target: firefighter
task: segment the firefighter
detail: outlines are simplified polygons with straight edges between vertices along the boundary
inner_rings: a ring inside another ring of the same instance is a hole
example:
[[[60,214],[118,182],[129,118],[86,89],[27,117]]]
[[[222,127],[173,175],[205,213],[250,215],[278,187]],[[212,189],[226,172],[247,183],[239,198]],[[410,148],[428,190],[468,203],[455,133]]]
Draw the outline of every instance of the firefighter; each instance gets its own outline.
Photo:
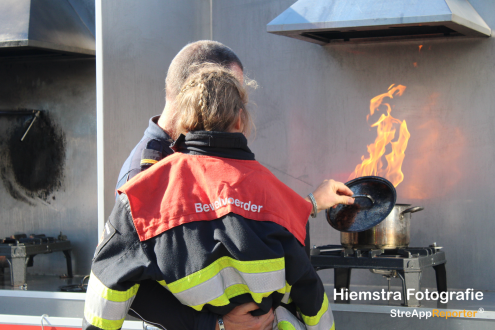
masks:
[[[103,239],[96,251],[86,298],[83,329],[119,329],[142,281],[147,280],[157,281],[189,309],[218,315],[217,329],[226,329],[221,316],[246,303],[254,303],[259,307],[252,315],[263,315],[275,311],[274,329],[334,329],[333,317],[320,279],[311,265],[304,249],[305,229],[309,215],[315,217],[317,212],[340,203],[353,204],[352,193],[342,182],[326,181],[305,199],[301,197],[281,182],[268,170],[256,161],[248,146],[244,134],[249,132],[250,124],[246,90],[230,70],[214,65],[206,65],[199,69],[186,81],[177,97],[177,106],[180,110],[176,131],[179,135],[172,146],[176,153],[160,161],[119,189],[119,197],[106,225]],[[168,317],[180,317],[166,310]]]
[[[166,103],[161,115],[150,118],[148,126],[141,139],[133,149],[122,166],[118,179],[116,190],[139,173],[147,169],[165,157],[170,156],[173,152],[169,145],[173,142],[174,122],[176,113],[175,100],[183,83],[194,70],[196,66],[205,63],[215,63],[230,69],[234,72],[239,81],[243,81],[243,66],[240,60],[233,50],[220,42],[209,40],[201,40],[187,44],[172,60],[165,79]],[[184,329],[213,330],[217,324],[216,315],[209,313],[201,313],[188,310],[168,291],[155,281],[145,280],[140,283],[140,288],[129,310],[129,314],[142,320],[160,327],[180,330]],[[249,303],[238,307],[224,317],[225,324],[239,330],[266,330],[270,328],[274,315],[269,313],[261,317],[253,317],[249,312],[258,307],[253,303]],[[167,310],[179,316],[172,319],[162,317],[162,310]]]

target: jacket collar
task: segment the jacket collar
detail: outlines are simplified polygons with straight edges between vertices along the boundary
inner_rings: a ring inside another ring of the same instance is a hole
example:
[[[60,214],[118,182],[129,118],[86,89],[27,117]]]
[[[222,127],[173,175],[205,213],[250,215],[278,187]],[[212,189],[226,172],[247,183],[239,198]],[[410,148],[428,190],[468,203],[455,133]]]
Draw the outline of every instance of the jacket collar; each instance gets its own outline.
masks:
[[[152,117],[149,121],[149,125],[145,132],[145,134],[148,138],[152,139],[157,140],[163,143],[172,143],[173,141],[171,138],[157,123],[160,116],[158,116],[160,115]]]
[[[246,160],[255,160],[254,155],[248,147],[246,137],[241,133],[234,133],[207,131],[192,131],[185,135],[181,134],[171,147],[174,151],[187,154],[198,155],[213,156],[227,158]]]

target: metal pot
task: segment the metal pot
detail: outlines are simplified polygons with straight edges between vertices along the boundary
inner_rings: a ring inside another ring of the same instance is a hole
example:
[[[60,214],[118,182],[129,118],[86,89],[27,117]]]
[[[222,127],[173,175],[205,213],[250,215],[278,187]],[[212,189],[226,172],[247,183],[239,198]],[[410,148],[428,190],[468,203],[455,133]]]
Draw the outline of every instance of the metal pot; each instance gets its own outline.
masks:
[[[390,249],[400,247],[407,247],[410,242],[410,223],[411,213],[417,212],[422,210],[425,208],[419,206],[411,207],[411,204],[395,204],[394,208],[388,216],[380,223],[370,229],[360,232],[341,232],[341,244],[346,247],[351,248],[373,248]]]

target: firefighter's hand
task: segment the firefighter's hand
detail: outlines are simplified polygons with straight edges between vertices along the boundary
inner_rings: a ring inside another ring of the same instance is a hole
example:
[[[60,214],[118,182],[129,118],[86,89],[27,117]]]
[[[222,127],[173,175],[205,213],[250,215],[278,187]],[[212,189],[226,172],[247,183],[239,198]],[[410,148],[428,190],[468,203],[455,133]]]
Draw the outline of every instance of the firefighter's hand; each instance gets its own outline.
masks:
[[[273,327],[274,314],[272,309],[267,314],[260,316],[253,316],[249,313],[260,308],[254,303],[250,302],[236,307],[229,313],[223,316],[224,325],[226,330],[230,329],[241,330],[271,330]],[[215,330],[219,330],[219,327],[217,323]]]
[[[354,203],[354,198],[348,197],[353,195],[353,192],[346,186],[343,183],[332,180],[324,180],[320,185],[313,193],[313,195],[316,201],[317,205],[318,212],[335,206],[341,204],[349,205]],[[304,198],[309,202],[312,202],[308,197]]]

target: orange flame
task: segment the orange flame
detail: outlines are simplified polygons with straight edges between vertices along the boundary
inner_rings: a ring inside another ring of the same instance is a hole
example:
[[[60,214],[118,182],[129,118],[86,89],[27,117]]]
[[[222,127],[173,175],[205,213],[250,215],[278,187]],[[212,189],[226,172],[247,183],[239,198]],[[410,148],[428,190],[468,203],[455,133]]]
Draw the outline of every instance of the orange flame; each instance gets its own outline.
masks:
[[[401,169],[410,135],[405,120],[402,121],[391,116],[391,105],[382,101],[386,98],[392,99],[395,96],[401,96],[405,90],[406,86],[392,84],[389,88],[388,92],[374,97],[370,102],[370,114],[367,115],[367,121],[379,108],[382,105],[386,107],[387,115],[381,114],[380,118],[371,127],[377,127],[377,136],[374,143],[366,147],[369,154],[369,158],[361,157],[362,163],[356,166],[354,172],[350,175],[349,180],[359,177],[371,175],[384,177],[390,181],[395,187],[403,181],[404,176]],[[383,168],[382,156],[386,153],[386,147],[390,144],[391,148],[391,152],[385,156],[387,163],[387,167]],[[398,140],[394,141],[397,125],[400,125]]]
[[[419,45],[419,52],[421,52],[421,50],[423,46],[424,45]]]

